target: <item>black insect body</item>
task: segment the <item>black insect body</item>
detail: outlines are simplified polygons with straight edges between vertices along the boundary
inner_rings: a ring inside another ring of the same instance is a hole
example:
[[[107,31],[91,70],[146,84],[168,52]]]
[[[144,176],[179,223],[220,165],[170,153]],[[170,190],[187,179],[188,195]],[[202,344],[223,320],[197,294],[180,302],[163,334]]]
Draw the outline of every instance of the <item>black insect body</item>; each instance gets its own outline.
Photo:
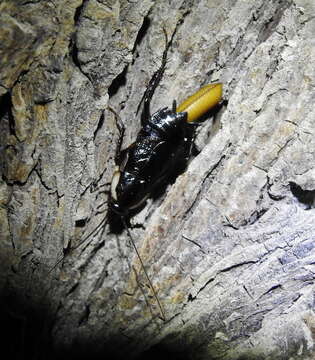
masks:
[[[172,109],[165,108],[161,109],[151,116],[143,125],[137,136],[136,141],[125,150],[121,152],[118,161],[117,167],[112,180],[109,205],[111,210],[117,214],[127,218],[131,211],[139,208],[154,191],[183,168],[186,164],[191,154],[194,136],[194,128],[196,124],[187,123],[187,112],[176,113],[175,101]]]
[[[141,115],[141,128],[134,143],[122,151],[120,150],[124,129],[120,124],[121,135],[115,157],[116,165],[111,184],[111,189],[109,199],[109,212],[108,216],[110,225],[114,223],[113,219],[116,215],[127,223],[132,216],[144,205],[146,200],[160,188],[168,183],[184,170],[191,155],[194,143],[195,127],[200,124],[187,121],[187,112],[177,112],[175,99],[171,109],[166,107],[159,110],[151,116],[150,111],[150,103],[155,90],[161,79],[165,69],[168,49],[172,40],[168,42],[165,30],[166,46],[163,54],[161,66],[152,77],[140,104],[143,102],[143,109]],[[111,226],[112,231],[115,226]]]

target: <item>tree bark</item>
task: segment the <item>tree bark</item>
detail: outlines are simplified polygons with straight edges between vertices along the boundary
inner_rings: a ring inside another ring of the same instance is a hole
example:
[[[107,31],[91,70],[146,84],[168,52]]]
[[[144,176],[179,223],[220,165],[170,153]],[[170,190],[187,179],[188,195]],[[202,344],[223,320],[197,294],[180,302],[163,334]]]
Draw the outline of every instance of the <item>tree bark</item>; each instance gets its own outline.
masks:
[[[16,345],[11,353],[38,354],[46,358],[62,354],[100,356],[110,351],[115,358],[134,357],[149,349],[162,350],[180,358],[233,360],[238,359],[313,359],[315,326],[314,302],[315,252],[315,150],[314,124],[315,74],[315,7],[312,0],[273,1],[211,0],[152,1],[127,0],[19,1],[7,0],[0,3],[0,63],[1,202],[0,285],[4,324],[12,326]],[[206,119],[198,131],[196,142],[200,152],[189,164],[185,172],[157,199],[149,199],[144,209],[133,218],[130,231],[156,291],[167,320],[161,320],[161,310],[145,277],[126,230],[119,234],[111,234],[107,227],[94,231],[106,216],[109,185],[114,167],[114,156],[119,135],[113,111],[119,114],[126,128],[124,147],[132,143],[141,125],[136,110],[150,78],[160,64],[164,45],[163,27],[173,40],[165,73],[151,104],[151,111],[182,101],[205,84],[219,81],[224,83],[224,100],[220,108]],[[74,249],[57,264],[65,249]],[[36,340],[27,339],[30,333],[37,334]]]

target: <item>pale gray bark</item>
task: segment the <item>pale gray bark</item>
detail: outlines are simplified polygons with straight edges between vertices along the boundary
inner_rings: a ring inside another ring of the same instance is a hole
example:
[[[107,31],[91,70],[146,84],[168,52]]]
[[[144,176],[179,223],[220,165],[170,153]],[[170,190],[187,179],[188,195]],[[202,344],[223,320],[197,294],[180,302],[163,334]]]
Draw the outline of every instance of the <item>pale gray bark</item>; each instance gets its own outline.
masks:
[[[315,326],[314,299],[315,244],[314,240],[315,158],[314,122],[315,78],[315,6],[312,0],[273,1],[213,0],[150,1],[100,0],[8,1],[0,2],[0,58],[1,208],[1,293],[7,317],[28,327],[30,323],[39,324],[38,349],[44,343],[63,351],[86,350],[91,354],[111,350],[117,356],[134,356],[155,345],[191,359],[313,359]],[[160,320],[158,306],[147,285],[127,234],[96,233],[84,244],[71,253],[53,271],[49,271],[67,246],[75,246],[104,219],[118,133],[110,107],[118,113],[126,127],[124,147],[132,142],[141,124],[135,112],[150,77],[160,64],[164,43],[163,26],[170,37],[175,32],[165,74],[152,102],[152,110],[171,105],[173,99],[181,101],[204,84],[216,81],[224,82],[224,103],[220,110],[199,129],[197,144],[201,151],[190,163],[187,169],[159,199],[148,201],[147,205],[132,221],[145,227],[132,228],[131,232],[163,306],[167,320]]]

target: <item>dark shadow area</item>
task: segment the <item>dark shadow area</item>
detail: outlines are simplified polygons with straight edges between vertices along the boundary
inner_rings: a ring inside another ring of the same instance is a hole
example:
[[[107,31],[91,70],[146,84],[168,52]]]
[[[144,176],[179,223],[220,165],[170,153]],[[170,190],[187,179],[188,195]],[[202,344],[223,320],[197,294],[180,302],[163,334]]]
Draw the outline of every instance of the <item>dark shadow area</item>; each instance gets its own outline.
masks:
[[[20,295],[7,292],[1,294],[0,303],[0,328],[2,334],[0,338],[1,349],[8,359],[26,359],[24,360],[33,359],[55,359],[55,355],[52,346],[52,342],[49,336],[49,332],[52,323],[52,319],[49,315],[43,304],[33,305],[25,299],[25,294]]]
[[[69,48],[69,53],[75,66],[83,73],[79,59],[79,51],[76,43],[76,39],[75,34],[73,34],[70,39]]]
[[[119,88],[125,85],[127,80],[126,79],[126,75],[128,67],[128,65],[126,65],[121,73],[116,76],[116,78],[114,78],[111,84],[108,89],[108,93],[109,97],[110,98],[116,94],[118,92]]]
[[[130,339],[126,340],[122,335],[114,336],[111,340],[106,343],[102,343],[102,339],[96,340],[75,341],[70,347],[55,346],[52,332],[54,321],[56,314],[50,313],[47,306],[43,303],[33,304],[25,298],[25,294],[19,294],[8,291],[1,294],[0,301],[0,329],[1,333],[0,342],[1,350],[7,359],[14,360],[67,360],[71,359],[82,360],[103,360],[107,359],[112,360],[117,360],[128,359],[125,354],[130,346]],[[147,357],[141,357],[142,360]]]
[[[117,234],[117,235],[122,233],[125,229],[125,223],[128,227],[129,228],[133,228],[133,227],[130,222],[130,219],[133,217],[143,209],[146,205],[145,201],[141,206],[136,209],[130,210],[124,217],[124,221],[123,223],[122,217],[110,209],[108,209],[107,218],[107,220],[109,225],[110,233]],[[139,227],[143,228],[143,226],[141,225],[137,225],[134,227]]]
[[[59,348],[55,353],[55,360],[67,360],[71,359],[80,360],[118,360],[129,359],[124,355],[119,355],[119,352],[125,348],[122,341],[113,339],[113,341],[109,343],[102,346],[101,343],[76,342],[69,348],[65,349]]]
[[[75,221],[75,227],[80,228],[81,228],[85,227],[87,220],[85,219],[82,219]]]
[[[7,114],[8,110],[11,106],[11,97],[9,91],[8,92],[1,96],[0,99],[0,120]]]
[[[12,269],[12,272],[7,268],[6,283],[1,289],[0,298],[0,344],[3,358],[13,360],[52,360],[87,359],[91,360],[98,359],[115,359],[119,360],[123,358],[119,354],[123,351],[128,352],[128,347],[131,341],[120,334],[106,343],[102,342],[102,338],[97,341],[91,332],[91,338],[85,338],[84,341],[75,341],[65,348],[57,344],[54,335],[53,329],[58,316],[56,306],[58,303],[53,287],[41,286],[38,282],[45,284],[51,283],[47,278],[47,273],[45,270],[39,275],[29,278],[29,269],[28,271],[25,263],[22,271]],[[74,324],[79,329],[80,331],[80,324]],[[0,253],[0,263],[3,261]],[[66,339],[61,340],[67,343]],[[65,326],[71,326],[69,323]]]
[[[155,360],[169,359],[176,360],[188,360],[192,358],[190,358],[178,349],[178,351],[175,351],[170,349],[166,346],[165,345],[157,344],[141,354],[140,356],[135,359],[136,360],[148,360],[146,359]]]
[[[93,139],[95,142],[98,133],[102,128],[104,124],[105,116],[104,117],[104,112],[102,112],[102,113],[99,120],[96,128],[94,132]]]
[[[15,131],[15,127],[14,118],[12,112],[12,104],[11,95],[9,91],[1,97],[0,98],[0,122],[1,122],[5,119],[7,119],[10,135],[16,135]],[[1,146],[1,141],[0,144]]]
[[[297,198],[299,202],[307,206],[307,209],[310,209],[314,207],[315,205],[315,190],[304,190],[298,185],[296,183],[290,182],[289,184],[292,194]]]
[[[97,352],[95,350],[96,348],[100,349],[100,344],[96,344],[93,346],[90,344],[75,343],[73,347],[76,351],[63,350],[61,355],[57,354],[57,359],[66,359],[87,360],[85,359],[94,360],[139,360],[189,360],[193,358],[188,357],[188,352],[179,347],[178,349],[172,349],[164,345],[157,344],[136,357],[128,357],[127,353],[125,352],[127,348],[120,339],[113,339],[113,341],[104,346],[103,349]]]
[[[143,22],[140,29],[139,30],[136,38],[132,52],[134,53],[135,49],[136,49],[137,45],[141,44],[141,43],[147,32],[150,26],[151,22],[148,16],[145,16],[143,20]]]
[[[85,0],[83,0],[81,5],[76,8],[74,16],[74,21],[77,26],[78,21],[79,22],[82,12],[83,9],[85,4]]]
[[[69,46],[69,53],[73,61],[73,62],[83,74],[85,73],[82,71],[81,64],[78,57],[78,50],[76,42],[76,32],[71,35]],[[74,16],[74,22],[77,28],[79,25],[81,16],[85,6],[86,0],[83,0],[81,5],[76,8]]]
[[[112,335],[110,339],[102,338],[100,334],[93,333],[93,326],[90,327],[90,337],[82,337],[66,346],[56,345],[53,328],[58,315],[56,309],[52,312],[50,304],[54,292],[35,294],[37,299],[36,303],[28,294],[29,281],[21,288],[20,293],[7,286],[0,296],[0,329],[2,333],[0,340],[1,349],[8,359],[13,360],[67,360],[71,359],[80,360],[103,360],[107,359],[114,360],[124,360],[128,359],[143,360],[149,359],[154,360],[160,359],[187,360],[198,356],[198,348],[200,344],[200,339],[197,340],[196,344],[187,346],[183,340],[171,345],[156,344],[135,358],[128,357],[128,353],[135,349],[134,340],[120,332]],[[257,355],[252,357],[242,356],[234,360],[262,360]],[[78,328],[78,336],[80,336],[80,324],[71,324]],[[63,343],[67,343],[67,339],[62,339]],[[72,325],[64,323],[64,325],[69,327]],[[111,324],[106,324],[109,329]],[[213,359],[210,355],[208,360]],[[38,291],[42,290],[40,286]],[[135,337],[139,338],[139,334]],[[81,327],[84,322],[84,318]]]

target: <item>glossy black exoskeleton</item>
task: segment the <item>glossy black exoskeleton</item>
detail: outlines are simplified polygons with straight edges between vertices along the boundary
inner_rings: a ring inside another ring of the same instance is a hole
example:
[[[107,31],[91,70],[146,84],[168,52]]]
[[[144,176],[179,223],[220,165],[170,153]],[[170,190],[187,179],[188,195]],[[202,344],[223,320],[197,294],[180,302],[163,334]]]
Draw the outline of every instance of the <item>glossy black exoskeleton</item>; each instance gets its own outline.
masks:
[[[143,97],[143,109],[141,115],[141,128],[134,143],[124,150],[120,150],[124,129],[120,128],[121,135],[115,158],[116,166],[112,180],[109,201],[109,222],[116,215],[128,223],[128,219],[135,213],[156,190],[166,184],[184,170],[190,157],[194,142],[194,138],[196,123],[187,123],[187,112],[176,112],[176,102],[174,101],[171,109],[166,107],[159,110],[151,116],[150,111],[150,104],[154,91],[161,79],[165,68],[167,53],[170,43],[167,42],[163,55],[162,64],[152,78]]]
[[[139,208],[155,189],[163,184],[169,178],[174,175],[174,171],[183,167],[187,162],[190,156],[193,142],[193,136],[192,125],[186,123],[187,113],[176,113],[174,109],[163,108],[150,117],[144,126],[140,130],[134,143],[121,153],[112,182],[110,200],[110,208],[116,213],[122,216],[127,216],[133,210]]]

